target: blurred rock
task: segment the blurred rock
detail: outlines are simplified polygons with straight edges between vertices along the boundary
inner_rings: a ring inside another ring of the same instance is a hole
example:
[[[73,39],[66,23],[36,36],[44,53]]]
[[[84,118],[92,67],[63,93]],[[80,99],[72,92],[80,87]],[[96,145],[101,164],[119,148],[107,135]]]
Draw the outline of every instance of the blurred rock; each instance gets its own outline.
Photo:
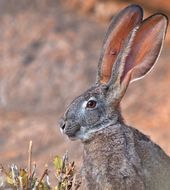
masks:
[[[27,149],[29,141],[33,140],[33,159],[42,167],[46,163],[52,163],[55,154],[63,155],[67,149],[71,158],[76,160],[78,166],[80,162],[81,150],[80,142],[72,142],[70,147],[68,146],[69,140],[61,135],[58,126],[58,119],[72,99],[77,96],[95,81],[95,77],[99,48],[101,44],[104,31],[95,21],[91,21],[85,17],[71,11],[65,10],[59,3],[45,8],[29,7],[25,7],[24,10],[18,8],[11,11],[5,9],[0,18],[1,22],[1,26],[0,37],[1,41],[0,54],[1,57],[0,62],[0,132],[1,136],[0,141],[0,163],[7,164],[14,163],[22,165],[27,164]]]
[[[71,8],[76,10],[79,12],[88,14],[92,15],[100,22],[107,22],[118,12],[130,4],[137,4],[141,5],[144,9],[144,17],[149,16],[154,13],[159,12],[166,14],[169,18],[170,14],[170,1],[154,0],[146,1],[148,0],[133,0],[126,2],[128,1],[114,0],[72,0],[71,6],[70,4],[70,0],[65,0],[64,3],[68,8]],[[168,45],[170,46],[170,26],[167,31],[167,36],[165,40]]]
[[[148,9],[152,10],[156,12],[158,11],[159,12],[163,12],[169,14],[170,14],[170,1],[164,0],[166,1],[158,0],[149,0],[151,1],[145,0],[131,0],[131,1],[141,5],[147,8]]]
[[[36,8],[31,10],[19,11],[14,16],[9,14],[1,16],[1,34],[0,32],[1,44],[0,52],[1,58],[0,69],[1,73],[0,77],[1,83],[0,94],[1,102],[1,106],[9,110],[11,109],[32,112],[41,112],[60,111],[67,101],[70,95],[67,93],[67,89],[71,86],[72,96],[76,95],[88,85],[94,77],[95,72],[94,67],[97,59],[96,52],[101,42],[100,36],[103,31],[96,33],[93,31],[100,31],[98,26],[94,22],[90,22],[79,18],[79,16],[73,13],[61,12],[59,5],[46,12],[42,9],[40,12],[36,12]],[[88,48],[89,52],[83,50]],[[89,29],[93,26],[93,30]],[[88,74],[88,79],[85,75]]]
[[[96,5],[94,9],[94,13],[95,15],[98,19],[107,21],[111,19],[115,14],[119,12],[119,10],[123,9],[124,7],[128,6],[128,3],[124,2],[113,2],[109,1],[107,2],[100,2],[96,3]]]

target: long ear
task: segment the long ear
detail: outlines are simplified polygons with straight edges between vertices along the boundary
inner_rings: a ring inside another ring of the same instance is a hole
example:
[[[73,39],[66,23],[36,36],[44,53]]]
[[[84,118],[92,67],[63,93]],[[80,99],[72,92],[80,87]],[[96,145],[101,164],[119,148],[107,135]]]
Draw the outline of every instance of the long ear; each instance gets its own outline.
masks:
[[[162,48],[163,42],[167,28],[168,22],[168,20],[166,16],[162,14],[155,14],[143,21],[140,27],[135,29],[131,32],[131,34],[127,43],[125,43],[124,47],[120,53],[118,59],[117,58],[115,65],[118,67],[113,68],[112,75],[111,79],[108,84],[110,86],[119,86],[117,94],[120,98],[123,96],[129,83],[142,77],[148,73],[154,65],[157,60]]]
[[[98,69],[97,83],[104,84],[106,84],[110,79],[113,65],[118,55],[124,44],[124,43],[128,36],[135,26],[139,25],[142,22],[143,14],[142,8],[136,5],[131,5],[123,10],[117,15],[114,17],[110,24],[105,37],[104,40],[102,49],[98,65]]]

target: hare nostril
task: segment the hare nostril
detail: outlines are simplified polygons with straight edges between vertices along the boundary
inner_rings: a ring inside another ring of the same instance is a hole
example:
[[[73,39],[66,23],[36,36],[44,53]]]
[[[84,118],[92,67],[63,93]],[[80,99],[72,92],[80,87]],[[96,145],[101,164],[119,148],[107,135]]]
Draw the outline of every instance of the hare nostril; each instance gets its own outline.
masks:
[[[62,118],[59,122],[60,129],[63,130],[65,129],[66,125],[66,121],[63,119]]]
[[[61,127],[62,129],[63,130],[64,130],[66,125],[65,124],[64,122]]]

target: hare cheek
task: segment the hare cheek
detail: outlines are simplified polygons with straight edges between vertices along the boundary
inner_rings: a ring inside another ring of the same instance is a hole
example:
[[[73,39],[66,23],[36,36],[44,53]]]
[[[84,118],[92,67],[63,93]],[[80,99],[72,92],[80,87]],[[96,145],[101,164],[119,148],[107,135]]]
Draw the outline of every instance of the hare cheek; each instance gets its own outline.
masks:
[[[87,110],[86,107],[88,101],[84,101],[81,108],[80,113],[79,111],[80,115],[79,115],[81,118],[81,123],[83,126],[87,126],[95,124],[100,118],[99,113],[98,114],[96,109],[96,111],[94,110]]]
[[[98,113],[97,110],[91,110],[93,111],[86,110],[81,113],[81,117],[80,122],[82,126],[87,127],[93,125],[97,122],[98,122],[98,121],[100,118]]]

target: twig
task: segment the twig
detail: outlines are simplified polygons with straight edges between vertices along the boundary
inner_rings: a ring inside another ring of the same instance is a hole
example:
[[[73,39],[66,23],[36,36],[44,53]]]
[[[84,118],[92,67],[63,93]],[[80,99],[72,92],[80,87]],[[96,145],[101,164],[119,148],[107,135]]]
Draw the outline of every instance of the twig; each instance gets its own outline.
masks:
[[[31,177],[32,179],[34,177],[36,169],[36,164],[34,160],[33,165],[33,169]]]
[[[19,181],[20,190],[23,190],[23,184],[22,177],[20,176],[18,177]]]
[[[26,190],[29,190],[29,183],[28,174],[26,177]]]
[[[29,144],[28,155],[28,180],[31,176],[32,172],[32,142],[31,140]]]
[[[46,182],[49,187],[50,187],[50,181],[48,173],[46,176]]]
[[[45,175],[48,175],[48,168],[46,168],[43,173],[37,185],[37,188],[39,186],[43,179]]]
[[[66,152],[63,157],[63,160],[61,169],[58,183],[58,187],[56,187],[60,190],[61,185],[63,181],[63,176],[64,170],[66,163],[67,160],[68,162],[68,153]]]

